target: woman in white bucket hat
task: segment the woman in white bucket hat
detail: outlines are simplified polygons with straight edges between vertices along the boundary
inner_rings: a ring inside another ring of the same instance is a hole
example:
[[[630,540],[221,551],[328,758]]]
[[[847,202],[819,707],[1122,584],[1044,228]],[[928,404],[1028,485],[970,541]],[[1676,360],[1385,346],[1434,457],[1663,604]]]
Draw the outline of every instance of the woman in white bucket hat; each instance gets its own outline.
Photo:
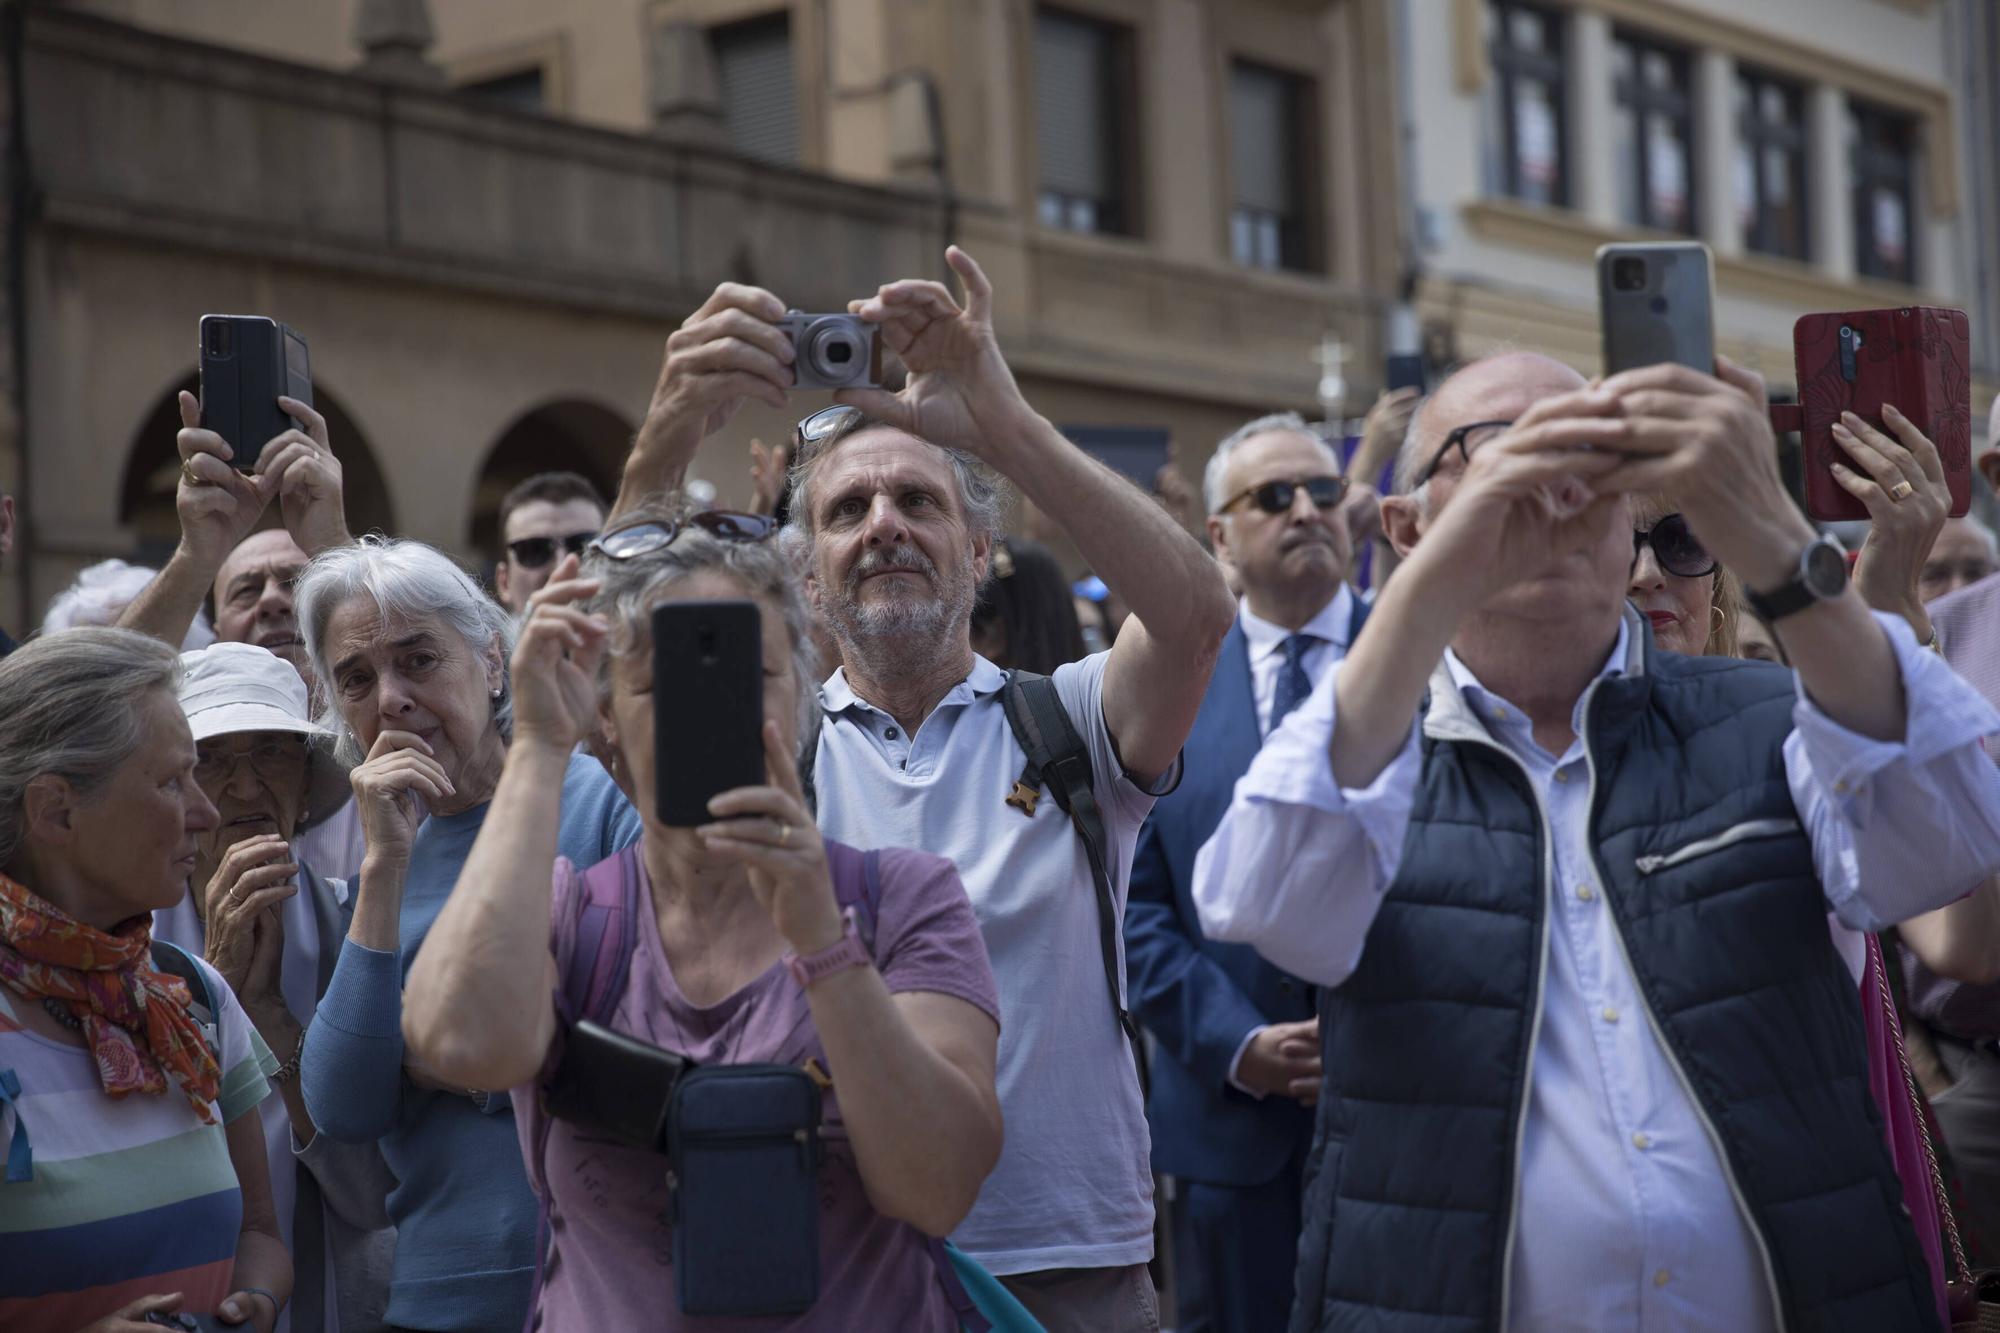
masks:
[[[219,812],[217,827],[205,836],[187,899],[155,916],[155,935],[201,953],[234,989],[265,1042],[283,1063],[273,1078],[283,1103],[268,1105],[264,1123],[274,1201],[295,1266],[294,1294],[277,1328],[295,1333],[382,1328],[394,1244],[382,1200],[392,1181],[375,1146],[343,1144],[318,1134],[306,1109],[298,1074],[303,1034],[330,979],[353,908],[345,883],[325,878],[294,852],[296,834],[344,806],[351,793],[347,772],[334,756],[329,737],[311,720],[306,685],[294,667],[259,646],[220,643],[184,655],[180,701],[197,747],[196,781]]]

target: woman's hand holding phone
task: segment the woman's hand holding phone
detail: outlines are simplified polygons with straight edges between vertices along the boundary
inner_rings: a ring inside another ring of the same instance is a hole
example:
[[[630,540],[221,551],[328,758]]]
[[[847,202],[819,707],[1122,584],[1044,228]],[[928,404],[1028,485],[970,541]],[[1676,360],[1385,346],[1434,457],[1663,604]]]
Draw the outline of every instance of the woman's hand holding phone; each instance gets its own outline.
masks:
[[[805,801],[795,761],[782,740],[778,723],[767,720],[761,729],[770,779],[766,785],[738,788],[712,798],[708,809],[718,822],[700,826],[697,831],[709,851],[747,866],[752,892],[792,948],[801,955],[813,954],[838,942],[844,926],[832,885],[824,845]]]
[[[599,580],[579,578],[580,558],[570,553],[555,567],[548,584],[530,598],[527,614],[511,661],[510,678],[514,695],[514,744],[538,742],[566,752],[592,736],[597,722],[597,674],[609,633],[607,621],[575,605],[599,592]]]
[[[1831,426],[1832,439],[1849,461],[1830,463],[1834,481],[1868,508],[1870,527],[1855,568],[1854,583],[1865,601],[1876,610],[1905,616],[1923,639],[1929,628],[1918,589],[1922,568],[1948,517],[1953,501],[1939,452],[1924,432],[1893,405],[1883,404],[1883,418],[1895,437],[1876,429],[1854,413],[1846,412]]]

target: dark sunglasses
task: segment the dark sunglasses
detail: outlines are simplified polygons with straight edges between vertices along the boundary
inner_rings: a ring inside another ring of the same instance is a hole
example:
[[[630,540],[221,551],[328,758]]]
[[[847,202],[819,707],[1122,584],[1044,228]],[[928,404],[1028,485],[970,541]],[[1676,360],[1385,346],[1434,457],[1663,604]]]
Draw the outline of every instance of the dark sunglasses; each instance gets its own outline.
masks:
[[[1469,453],[1513,425],[1511,420],[1477,422],[1460,426],[1449,432],[1424,469],[1417,475],[1416,486],[1423,486],[1435,474],[1451,451],[1457,449],[1462,460],[1469,465]]]
[[[590,549],[614,560],[623,561],[654,553],[665,548],[692,525],[721,540],[741,542],[758,542],[770,538],[782,524],[775,517],[734,511],[714,510],[697,512],[684,519],[662,522],[646,520],[619,527],[607,532],[590,544]]]
[[[1685,578],[1700,578],[1715,573],[1718,563],[1691,533],[1682,515],[1675,513],[1661,518],[1650,530],[1634,532],[1634,561],[1635,567],[1640,552],[1650,545],[1662,570],[1666,573]]]
[[[1321,509],[1329,509],[1338,505],[1346,493],[1350,482],[1343,476],[1323,476],[1297,480],[1275,480],[1245,489],[1219,507],[1217,513],[1226,513],[1247,499],[1267,514],[1282,514],[1290,509],[1299,490],[1303,488],[1315,506]]]
[[[559,547],[568,553],[581,555],[598,535],[596,530],[568,534],[559,538],[544,536],[522,538],[506,544],[516,564],[526,569],[538,569],[547,565],[557,557]]]

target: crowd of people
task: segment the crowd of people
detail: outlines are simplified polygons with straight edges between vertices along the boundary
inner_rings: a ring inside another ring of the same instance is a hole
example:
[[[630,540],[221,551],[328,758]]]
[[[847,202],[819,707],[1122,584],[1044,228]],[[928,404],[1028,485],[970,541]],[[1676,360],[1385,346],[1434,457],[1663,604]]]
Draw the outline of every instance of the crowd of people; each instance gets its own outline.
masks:
[[[1489,356],[1375,406],[1352,458],[1296,414],[1261,415],[1217,443],[1201,481],[1151,496],[1070,443],[1022,396],[993,333],[988,277],[954,247],[956,283],[898,280],[853,303],[907,373],[900,389],[846,389],[777,447],[749,446],[750,510],[704,508],[683,487],[690,460],[748,402],[789,403],[795,355],[779,294],[726,282],[675,333],[616,496],[569,472],[531,476],[503,501],[491,588],[438,548],[346,527],[337,441],[303,404],[247,473],[183,394],[178,548],[160,570],[94,569],[25,642],[0,651],[0,1328],[67,1333],[177,1327],[288,1330],[720,1329],[1262,1333],[1340,1330],[1938,1329],[1973,1314],[1972,1263],[2000,1251],[2000,585],[1992,533],[1955,518],[1938,448],[1902,414],[1840,425],[1838,480],[1871,515],[1853,561],[1785,492],[1761,380],[1738,366],[1657,366],[1594,380],[1528,350]],[[674,609],[740,607],[757,645],[711,698],[654,671]],[[762,729],[734,756],[689,743],[728,695],[757,701]],[[757,774],[679,819],[669,796],[707,770]],[[1004,531],[1013,496],[1067,552]],[[2000,489],[2000,403],[1979,471]]]

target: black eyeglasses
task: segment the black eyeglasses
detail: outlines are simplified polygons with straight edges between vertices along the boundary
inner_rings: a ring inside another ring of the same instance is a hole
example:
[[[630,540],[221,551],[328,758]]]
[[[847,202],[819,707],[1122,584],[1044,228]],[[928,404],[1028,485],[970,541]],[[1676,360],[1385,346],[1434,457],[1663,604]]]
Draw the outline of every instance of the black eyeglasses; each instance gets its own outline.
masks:
[[[654,553],[667,547],[690,526],[698,527],[710,535],[722,540],[742,542],[758,542],[770,538],[781,525],[776,517],[735,511],[713,510],[696,512],[684,519],[662,522],[647,520],[626,525],[607,532],[590,544],[590,549],[614,560],[624,561]]]
[[[568,534],[561,537],[540,536],[521,538],[506,544],[516,564],[527,569],[540,569],[557,558],[558,548],[571,554],[581,554],[598,535],[596,529]]]
[[[1477,422],[1457,427],[1450,431],[1425,468],[1417,475],[1416,486],[1422,486],[1429,481],[1453,449],[1457,449],[1463,461],[1469,465],[1469,455],[1471,451],[1503,432],[1514,424],[1511,420]]]
[[[833,434],[851,420],[864,416],[860,409],[848,405],[840,404],[818,410],[797,423],[794,429],[794,439],[795,451],[797,446],[816,444]]]
[[[1650,530],[1634,531],[1634,561],[1635,567],[1640,552],[1650,545],[1663,572],[1685,578],[1705,577],[1715,572],[1718,563],[1691,533],[1682,515],[1676,513],[1660,518]]]
[[[1350,482],[1343,476],[1321,476],[1297,480],[1275,480],[1245,489],[1219,507],[1217,513],[1226,513],[1247,499],[1252,500],[1259,509],[1268,514],[1281,514],[1292,508],[1297,491],[1303,488],[1315,506],[1321,509],[1329,509],[1338,505],[1346,493]]]

